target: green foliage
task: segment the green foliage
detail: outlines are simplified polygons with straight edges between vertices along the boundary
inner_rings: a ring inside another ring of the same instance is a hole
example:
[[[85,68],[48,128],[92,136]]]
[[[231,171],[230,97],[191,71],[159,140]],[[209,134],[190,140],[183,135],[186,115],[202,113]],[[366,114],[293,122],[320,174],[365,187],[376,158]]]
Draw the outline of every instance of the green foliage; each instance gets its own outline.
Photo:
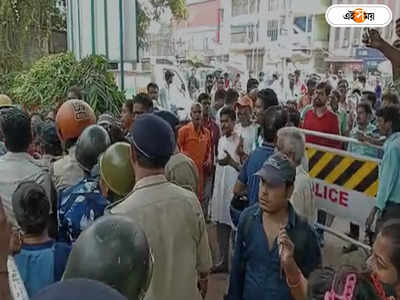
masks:
[[[76,73],[78,81],[78,86],[82,87],[84,98],[96,112],[111,112],[115,114],[118,113],[120,108],[125,100],[125,96],[118,88],[115,82],[115,79],[113,73],[107,71],[108,62],[105,57],[92,55],[86,58],[82,59],[78,65],[77,71]]]
[[[178,19],[184,19],[187,17],[186,2],[185,0],[168,0],[168,6],[169,6],[174,17]]]
[[[137,30],[139,42],[139,46],[143,47],[147,46],[147,36],[146,32],[152,20],[159,21],[161,15],[168,9],[170,10],[174,18],[178,20],[186,19],[187,17],[186,0],[151,0],[148,2],[151,6],[147,6],[141,5],[138,1],[137,16],[138,23]]]
[[[124,95],[119,90],[115,82],[113,74],[107,71],[108,61],[103,56],[90,56],[78,62],[71,52],[65,54],[61,54],[46,56],[34,63],[30,70],[19,74],[15,79],[13,83],[11,92],[15,101],[22,103],[29,107],[34,107],[39,106],[43,109],[48,109],[55,105],[61,99],[65,99],[68,91],[71,86],[76,85],[82,88],[84,99],[98,113],[109,111],[113,113],[118,113],[119,109],[124,101]]]
[[[32,59],[48,54],[50,51],[50,40],[53,31],[65,30],[66,26],[65,16],[56,8],[56,0],[2,0],[0,3],[0,72],[4,73],[21,70],[29,66]]]
[[[14,96],[12,94],[11,88],[12,89],[13,82],[18,74],[17,72],[11,72],[13,73],[1,74],[0,72],[0,94],[5,94],[10,96],[10,97]]]
[[[52,53],[51,42],[52,35],[54,31],[66,31],[66,15],[56,7],[57,0],[0,0],[0,73],[5,73],[24,70],[30,67],[31,63],[39,57]],[[185,0],[144,0],[146,1],[138,1],[137,16],[138,20],[137,25],[139,46],[144,47],[147,45],[146,32],[152,20],[157,21],[162,13],[169,8],[174,18],[178,20],[186,18],[187,14]],[[147,5],[141,5],[142,2]]]
[[[146,32],[149,26],[150,26],[151,20],[150,18],[145,12],[139,4],[137,10],[137,31],[138,41],[139,47],[143,47],[147,46]]]

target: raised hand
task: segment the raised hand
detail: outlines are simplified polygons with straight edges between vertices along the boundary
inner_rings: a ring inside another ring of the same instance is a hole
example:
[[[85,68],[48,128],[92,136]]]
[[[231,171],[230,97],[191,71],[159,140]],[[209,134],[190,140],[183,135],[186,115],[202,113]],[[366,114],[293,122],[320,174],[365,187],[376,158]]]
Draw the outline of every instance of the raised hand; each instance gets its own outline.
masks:
[[[366,46],[371,48],[380,49],[385,42],[382,38],[380,34],[377,30],[373,29],[368,29],[368,33],[364,33],[363,36],[363,42]]]

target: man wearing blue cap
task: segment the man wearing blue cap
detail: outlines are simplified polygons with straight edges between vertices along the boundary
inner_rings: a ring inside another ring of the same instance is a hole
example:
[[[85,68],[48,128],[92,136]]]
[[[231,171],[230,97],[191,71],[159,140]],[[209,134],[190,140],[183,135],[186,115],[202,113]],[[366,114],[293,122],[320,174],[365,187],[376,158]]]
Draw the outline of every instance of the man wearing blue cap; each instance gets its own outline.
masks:
[[[136,178],[136,184],[130,196],[114,206],[111,210],[111,214],[123,214],[130,218],[142,227],[147,237],[154,256],[154,268],[153,277],[145,299],[164,299],[168,300],[185,299],[199,300],[206,295],[208,273],[211,267],[211,258],[206,227],[200,204],[195,194],[168,181],[164,175],[165,166],[175,151],[176,145],[174,132],[167,122],[153,114],[146,114],[135,121],[131,129],[132,153],[132,160]]]
[[[292,299],[289,287],[294,287],[299,279],[294,279],[291,273],[284,268],[286,261],[291,257],[301,270],[302,274],[306,277],[321,264],[321,252],[316,235],[306,220],[297,215],[289,201],[293,192],[296,171],[295,167],[286,156],[280,153],[273,154],[256,174],[261,178],[259,193],[259,202],[245,210],[240,217],[230,280],[230,285],[228,299],[233,300],[250,299],[248,300],[265,299],[283,300]],[[294,249],[287,249],[288,239],[294,244]],[[284,272],[286,280],[282,277]]]

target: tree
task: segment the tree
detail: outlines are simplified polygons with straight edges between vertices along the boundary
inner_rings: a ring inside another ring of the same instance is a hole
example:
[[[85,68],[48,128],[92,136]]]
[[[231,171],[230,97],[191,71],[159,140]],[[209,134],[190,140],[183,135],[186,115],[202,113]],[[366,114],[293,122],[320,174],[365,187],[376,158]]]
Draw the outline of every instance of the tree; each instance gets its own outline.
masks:
[[[66,1],[54,0],[0,0],[0,73],[5,73],[23,70],[29,68],[32,63],[39,57],[52,53],[51,44],[52,33],[56,31],[66,31],[66,16],[64,11],[58,8]],[[145,46],[147,43],[146,32],[152,20],[159,20],[162,13],[169,9],[175,19],[182,19],[186,17],[185,0],[138,0],[138,30],[139,46]]]
[[[139,46],[144,47],[148,45],[148,41],[146,33],[151,21],[158,21],[161,15],[169,9],[173,17],[177,20],[181,20],[187,18],[186,0],[140,0],[136,3],[138,3],[138,14],[137,12],[138,26],[137,28],[138,32]]]
[[[0,73],[6,73],[21,70],[28,67],[36,58],[41,56],[50,52],[50,43],[52,32],[56,30],[66,30],[65,17],[56,5],[56,0],[2,0],[0,3]]]

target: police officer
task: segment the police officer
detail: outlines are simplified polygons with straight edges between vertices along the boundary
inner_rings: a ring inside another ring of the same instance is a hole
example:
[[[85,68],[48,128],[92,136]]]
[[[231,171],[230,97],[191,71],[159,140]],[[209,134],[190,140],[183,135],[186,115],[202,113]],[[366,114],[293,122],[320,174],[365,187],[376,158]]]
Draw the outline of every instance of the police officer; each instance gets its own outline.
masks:
[[[126,196],[133,189],[135,182],[135,176],[131,160],[131,151],[129,143],[119,142],[110,146],[101,156],[99,160],[100,176],[100,186],[103,197],[107,198],[110,202],[114,202]]]
[[[75,155],[75,145],[77,140],[85,128],[96,123],[96,118],[93,110],[88,104],[81,100],[69,100],[62,105],[59,109],[56,116],[56,121],[57,133],[63,144],[64,149],[68,154],[58,161],[54,163],[53,167],[51,171],[53,181],[57,190],[59,191],[75,184],[84,176],[84,174],[77,161]]]
[[[167,122],[153,114],[145,114],[134,122],[131,130],[132,146],[132,160],[136,178],[136,184],[131,194],[123,201],[112,208],[111,213],[125,215],[139,224],[143,228],[155,257],[154,273],[146,299],[162,299],[167,300],[186,299],[199,300],[206,295],[208,273],[211,266],[211,258],[206,227],[200,204],[195,194],[167,181],[163,169],[174,152],[176,146],[174,132]]]
[[[82,133],[77,142],[75,151],[77,162],[85,176],[76,184],[60,192],[58,206],[58,237],[59,241],[70,243],[74,242],[78,237],[82,231],[86,229],[93,221],[104,214],[104,209],[109,203],[101,194],[99,183],[98,176],[92,174],[92,170],[98,162],[99,156],[107,149],[110,144],[110,139],[105,129],[98,125],[93,125],[86,128]]]
[[[123,216],[106,216],[99,219],[83,233],[81,235],[76,242],[70,255],[68,264],[64,274],[64,279],[85,278],[99,281],[113,287],[130,300],[136,300],[143,299],[151,281],[153,261],[147,239],[142,229],[136,224],[128,218]]]
[[[17,225],[11,203],[12,196],[19,184],[24,181],[33,181],[41,185],[45,189],[47,197],[51,202],[51,210],[55,207],[52,205],[53,201],[51,190],[51,181],[49,172],[40,166],[28,153],[28,149],[32,139],[31,124],[29,116],[24,112],[16,108],[10,108],[1,118],[1,126],[3,131],[8,152],[0,158],[0,197],[2,198],[6,214],[9,221],[12,225]]]

